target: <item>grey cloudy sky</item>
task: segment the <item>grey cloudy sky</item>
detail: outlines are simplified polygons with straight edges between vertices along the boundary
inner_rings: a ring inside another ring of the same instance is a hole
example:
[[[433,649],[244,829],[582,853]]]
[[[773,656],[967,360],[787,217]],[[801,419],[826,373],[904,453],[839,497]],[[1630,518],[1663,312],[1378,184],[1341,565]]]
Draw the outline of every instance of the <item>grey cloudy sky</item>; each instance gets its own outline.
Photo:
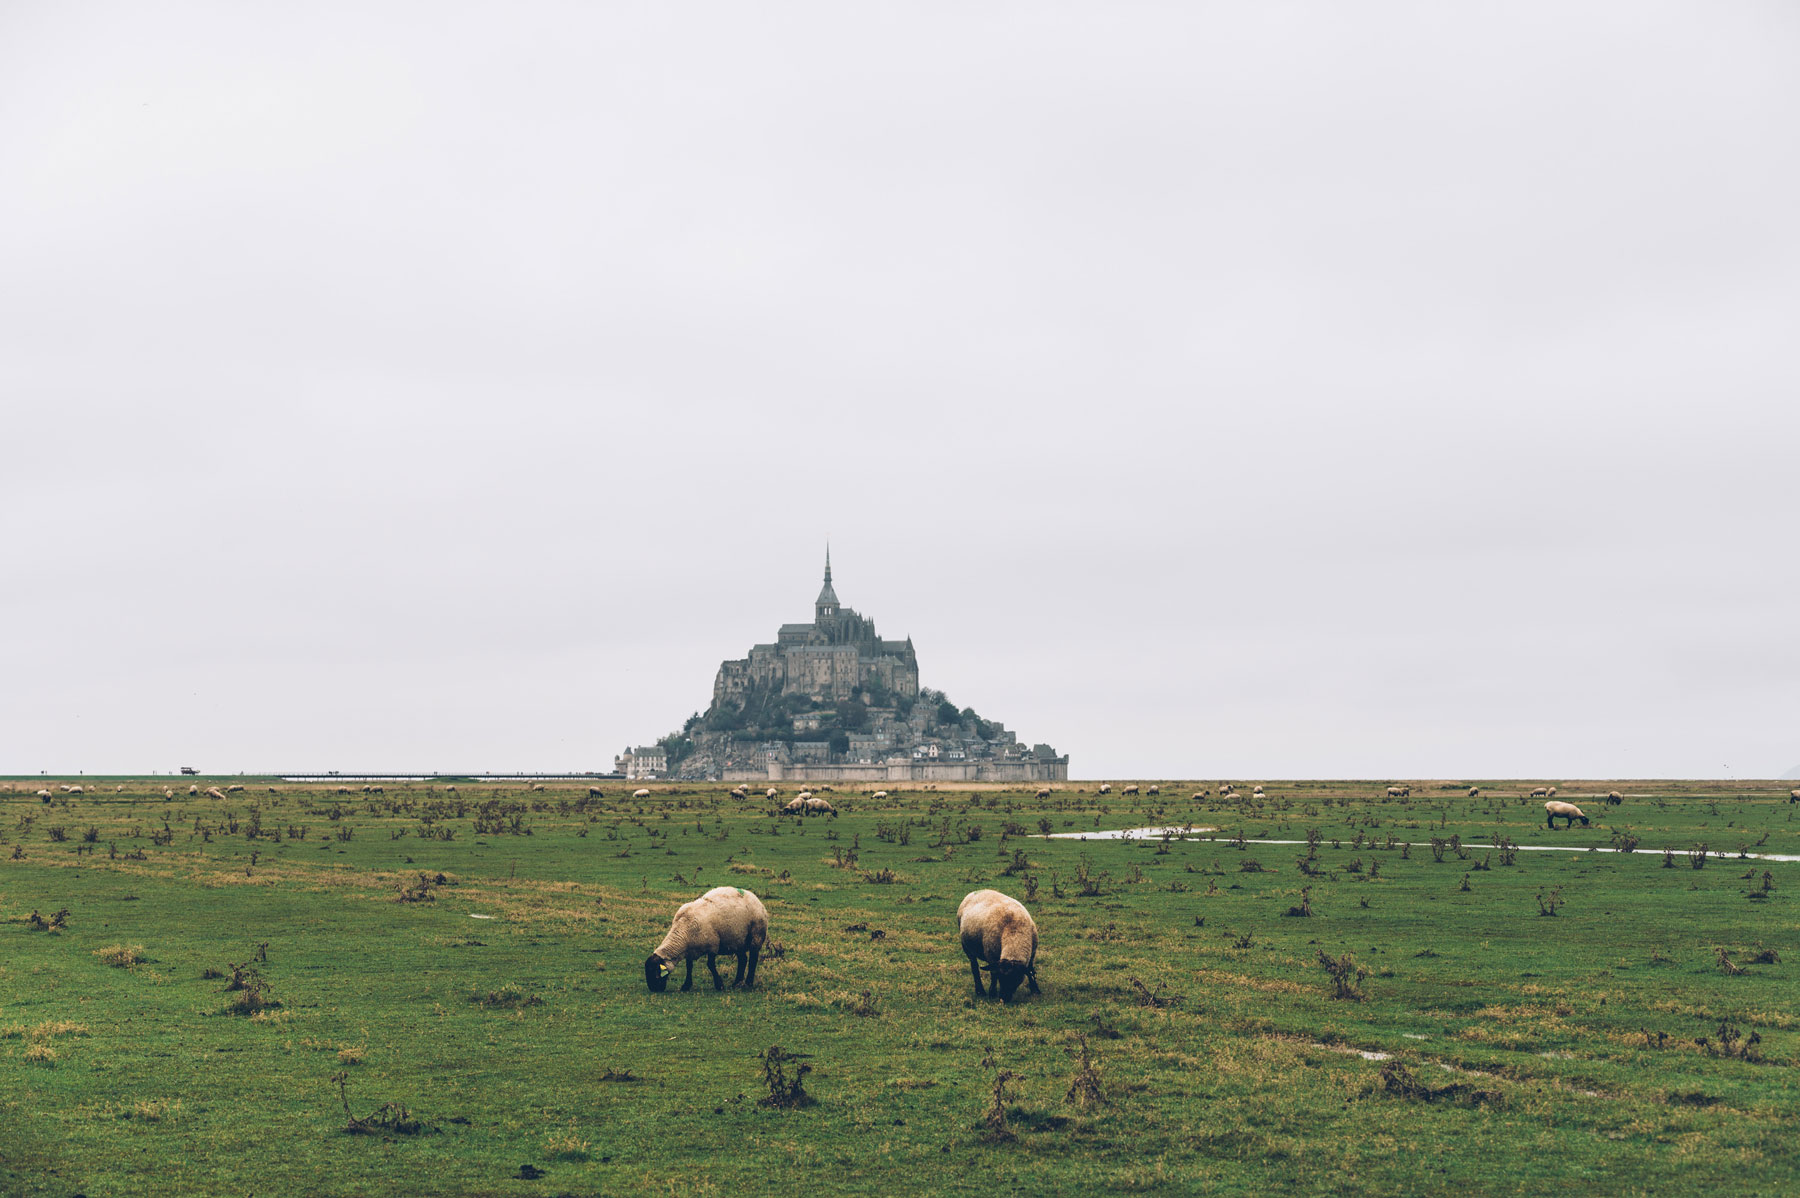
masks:
[[[1800,364],[1800,11],[1789,3],[1630,3],[1581,4],[9,5],[0,10],[0,540],[0,771],[598,768],[706,704],[717,663],[810,613],[828,535],[841,599],[918,646],[924,683],[1071,754],[1076,776],[1768,776],[1800,763]]]

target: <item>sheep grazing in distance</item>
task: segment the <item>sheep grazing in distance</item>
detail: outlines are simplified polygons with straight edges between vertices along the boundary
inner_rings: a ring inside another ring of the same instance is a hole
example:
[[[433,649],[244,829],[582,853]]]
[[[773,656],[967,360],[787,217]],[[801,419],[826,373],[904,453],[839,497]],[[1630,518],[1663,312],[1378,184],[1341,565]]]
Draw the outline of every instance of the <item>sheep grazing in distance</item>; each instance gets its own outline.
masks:
[[[243,791],[245,789],[243,785],[235,784],[226,787],[225,789],[227,793],[235,793]]]
[[[590,786],[587,790],[587,797],[592,798],[598,798],[603,797],[603,792],[600,788]],[[449,789],[454,790],[454,786]]]
[[[1588,826],[1590,821],[1577,805],[1552,799],[1544,804],[1547,814],[1547,826],[1553,830],[1555,826],[1554,820],[1560,816],[1566,820],[1565,827],[1572,827],[1574,821],[1578,819],[1584,826]]]
[[[170,788],[165,787],[164,793],[165,800],[172,800],[174,793]]]
[[[766,798],[772,800],[778,797],[778,789],[774,787],[769,787],[766,792]]]
[[[1042,787],[1037,790],[1035,797],[1039,799],[1046,799],[1051,797],[1051,790],[1047,787]]]
[[[1480,791],[1478,787],[1470,787],[1468,791],[1468,798],[1474,798],[1479,797]]]
[[[42,803],[50,803],[53,797],[51,790],[46,789],[40,789],[35,793]]]
[[[1111,792],[1112,788],[1110,784],[1102,784],[1097,791],[1098,794],[1108,794]]]
[[[1253,789],[1253,796],[1262,796],[1264,793],[1264,787],[1260,784],[1256,784]]]
[[[830,801],[819,797],[807,796],[804,801],[805,810],[809,814],[836,814],[835,808]]]
[[[84,795],[85,791],[83,787],[79,785],[67,787],[69,794],[79,796]]]
[[[875,792],[871,797],[876,800],[882,800],[884,801],[888,799],[888,793],[884,790]]]
[[[1791,803],[1800,803],[1800,789],[1790,790],[1789,801]]]
[[[536,783],[531,786],[531,792],[542,792],[546,789],[545,784],[541,783]]]
[[[780,814],[795,814],[804,815],[808,801],[803,797],[796,797],[785,804],[780,810]]]
[[[1135,784],[1130,784],[1123,789],[1122,794],[1126,796],[1135,796],[1140,793],[1139,786]]]
[[[457,793],[457,788],[454,784],[446,786],[447,793]]]
[[[223,800],[227,797],[218,787],[209,787],[205,793],[207,797]]]
[[[1160,794],[1160,787],[1156,785],[1151,785],[1147,791],[1147,795],[1155,796]]]
[[[196,796],[200,793],[197,784],[191,784],[187,793],[191,796]]]
[[[1030,914],[1020,902],[998,891],[984,888],[970,893],[959,904],[957,915],[960,938],[978,994],[1010,1003],[1022,980],[1033,994],[1041,993],[1035,978],[1035,957],[1038,945],[1038,931]],[[980,971],[985,967],[991,976],[991,988],[984,985]]]
[[[646,799],[650,797],[651,793],[647,788],[640,788],[633,792],[633,799]]]
[[[271,786],[267,788],[267,793],[272,795],[278,793],[277,787]]]
[[[1607,804],[1616,806],[1622,803],[1622,795],[1616,790],[1611,790],[1604,796],[1604,800]]]
[[[124,787],[121,783],[115,787],[115,793],[121,793],[124,791]]]
[[[1547,797],[1554,799],[1557,794],[1557,788],[1554,786],[1550,786],[1547,791]]]
[[[810,790],[804,790],[799,793],[798,798],[803,801],[813,797],[813,792]]]
[[[1532,790],[1529,797],[1534,798],[1541,798],[1548,797],[1548,791],[1546,787],[1537,787]]]
[[[1409,797],[1410,788],[1396,785],[1389,785],[1386,790],[1387,797]]]
[[[645,962],[646,983],[651,992],[664,993],[675,965],[686,962],[686,976],[680,990],[691,991],[694,959],[704,956],[717,990],[725,987],[716,965],[718,955],[736,955],[738,971],[732,982],[733,987],[753,988],[759,956],[767,940],[768,915],[761,901],[751,892],[734,887],[717,887],[677,909],[668,933]]]

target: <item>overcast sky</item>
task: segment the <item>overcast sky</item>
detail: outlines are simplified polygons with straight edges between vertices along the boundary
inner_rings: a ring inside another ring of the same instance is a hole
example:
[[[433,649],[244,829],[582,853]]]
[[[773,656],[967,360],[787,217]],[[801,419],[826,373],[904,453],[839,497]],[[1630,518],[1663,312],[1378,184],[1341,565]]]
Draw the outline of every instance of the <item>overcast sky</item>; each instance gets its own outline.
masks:
[[[923,683],[1071,756],[1076,777],[1766,776],[1800,761],[1800,8],[1759,3],[1139,4],[5,4],[0,23],[0,772],[599,769],[708,704],[717,664],[810,614],[828,536],[841,600],[917,646]]]

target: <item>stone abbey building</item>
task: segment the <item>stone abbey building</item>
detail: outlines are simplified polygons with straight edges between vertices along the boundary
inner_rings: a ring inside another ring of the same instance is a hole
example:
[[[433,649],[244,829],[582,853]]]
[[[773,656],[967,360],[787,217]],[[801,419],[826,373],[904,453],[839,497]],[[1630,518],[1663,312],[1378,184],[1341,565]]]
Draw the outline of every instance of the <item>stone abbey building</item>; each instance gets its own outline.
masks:
[[[855,782],[960,781],[1031,782],[1067,780],[1069,761],[1046,744],[1026,745],[1001,724],[949,703],[944,694],[920,687],[917,657],[911,640],[882,640],[872,621],[838,602],[827,553],[823,585],[815,602],[812,622],[783,624],[773,642],[754,645],[745,658],[723,661],[716,675],[710,707],[655,747],[629,750],[617,760],[618,769],[632,777],[720,778],[735,781]]]

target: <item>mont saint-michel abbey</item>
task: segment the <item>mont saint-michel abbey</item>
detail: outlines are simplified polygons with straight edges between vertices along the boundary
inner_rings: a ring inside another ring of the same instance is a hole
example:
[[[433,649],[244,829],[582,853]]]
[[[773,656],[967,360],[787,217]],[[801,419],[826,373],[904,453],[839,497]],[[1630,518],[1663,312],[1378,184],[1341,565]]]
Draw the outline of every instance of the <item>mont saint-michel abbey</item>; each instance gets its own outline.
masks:
[[[733,781],[866,782],[939,781],[1066,781],[1069,761],[1046,744],[1026,745],[1001,724],[950,702],[942,693],[920,687],[917,657],[911,639],[883,640],[872,621],[839,603],[827,553],[823,585],[814,604],[812,622],[783,624],[772,643],[753,645],[747,657],[721,663],[708,710],[654,745],[625,751],[615,763],[628,777],[720,778]]]

